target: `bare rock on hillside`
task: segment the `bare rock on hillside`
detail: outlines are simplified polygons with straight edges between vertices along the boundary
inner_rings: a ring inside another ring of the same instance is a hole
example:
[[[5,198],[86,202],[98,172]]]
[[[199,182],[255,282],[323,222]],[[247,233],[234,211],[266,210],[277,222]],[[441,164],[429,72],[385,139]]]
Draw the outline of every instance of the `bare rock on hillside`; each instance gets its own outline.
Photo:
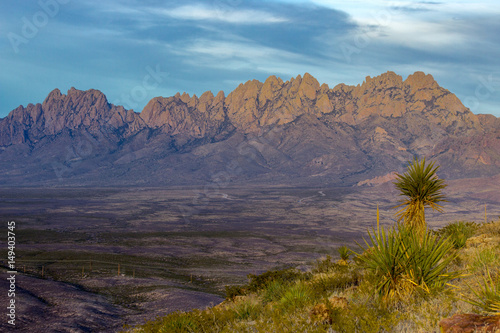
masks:
[[[496,332],[500,331],[500,316],[484,316],[476,314],[457,314],[452,317],[441,320],[439,324],[442,333],[462,333],[485,332]]]

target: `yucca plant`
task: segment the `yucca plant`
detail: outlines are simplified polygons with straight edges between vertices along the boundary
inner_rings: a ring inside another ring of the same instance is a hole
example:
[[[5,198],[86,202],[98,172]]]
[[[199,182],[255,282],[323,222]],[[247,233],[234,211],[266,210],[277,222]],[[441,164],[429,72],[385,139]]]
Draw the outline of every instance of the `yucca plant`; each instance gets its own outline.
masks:
[[[466,302],[470,304],[478,307],[482,310],[488,314],[496,315],[500,315],[500,287],[494,282],[492,278],[489,270],[487,269],[486,273],[486,277],[483,277],[483,284],[478,292],[471,287],[469,287],[472,292],[476,296],[477,300],[466,297],[462,294],[462,299]]]
[[[439,238],[428,231],[421,237],[417,237],[410,229],[402,225],[386,230],[382,226],[368,233],[371,244],[365,240],[367,247],[357,258],[361,265],[374,274],[376,290],[384,302],[397,301],[417,291],[428,293],[441,288],[449,281],[459,276],[457,272],[447,272],[447,267],[454,258],[449,254],[454,244],[448,239]]]
[[[451,280],[462,275],[458,272],[448,272],[447,269],[450,263],[455,259],[456,255],[451,251],[454,247],[453,241],[449,238],[440,238],[427,230],[421,239],[414,236],[407,229],[404,242],[408,241],[410,247],[407,253],[409,264],[408,275],[412,284],[427,293],[429,293],[434,290],[438,290]]]
[[[351,251],[347,246],[340,246],[342,247],[338,248],[338,252],[340,256],[340,260],[339,264],[344,265],[348,265],[348,261]]]
[[[426,229],[425,212],[425,207],[430,207],[442,213],[442,207],[437,203],[445,201],[445,197],[441,191],[447,186],[443,180],[437,177],[436,172],[440,166],[434,166],[434,162],[427,165],[425,159],[420,160],[415,158],[409,165],[406,172],[402,175],[396,173],[397,179],[393,184],[401,191],[400,195],[407,197],[396,208],[402,207],[396,214],[398,217],[398,222],[403,222],[414,230],[420,235],[423,235]]]
[[[363,267],[370,271],[375,275],[376,283],[376,292],[384,299],[393,299],[398,298],[407,293],[410,286],[408,283],[404,283],[405,271],[407,264],[406,254],[407,250],[403,247],[397,230],[393,227],[386,231],[383,227],[379,227],[376,232],[374,229],[373,232],[367,231],[371,244],[366,240],[367,249],[363,249],[363,253],[357,255],[357,259]]]

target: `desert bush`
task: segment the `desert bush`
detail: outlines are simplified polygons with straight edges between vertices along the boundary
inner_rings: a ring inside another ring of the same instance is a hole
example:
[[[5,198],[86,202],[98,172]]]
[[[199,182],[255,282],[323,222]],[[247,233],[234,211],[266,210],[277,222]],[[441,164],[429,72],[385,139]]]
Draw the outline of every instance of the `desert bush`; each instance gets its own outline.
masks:
[[[479,227],[477,223],[473,222],[457,221],[458,222],[451,223],[440,229],[435,232],[438,236],[445,238],[449,238],[453,243],[455,248],[458,249],[464,247],[466,243],[467,239],[474,235],[474,234]]]
[[[351,251],[348,247],[344,246],[340,246],[342,247],[338,248],[338,252],[341,260],[346,261],[348,260],[351,253]]]
[[[166,321],[160,328],[158,332],[169,332],[184,333],[195,332],[200,330],[200,326],[199,326],[197,321],[191,314],[185,313],[175,313],[174,315],[170,316],[170,320]]]
[[[394,332],[394,329],[402,319],[402,316],[400,312],[393,308],[385,307],[372,298],[372,301],[358,303],[356,302],[351,303],[347,309],[335,308],[330,313],[332,323],[331,327],[334,332],[344,333],[357,332],[371,333],[386,332]]]
[[[280,308],[287,310],[291,310],[303,307],[307,304],[312,300],[312,292],[310,288],[304,282],[299,282],[294,285],[290,286],[284,293],[282,297],[279,302]]]
[[[282,298],[286,290],[287,286],[286,284],[280,281],[275,280],[269,283],[266,288],[263,292],[262,294],[262,298],[263,302],[268,303],[278,301]]]
[[[309,282],[311,289],[315,295],[319,296],[323,296],[331,292],[345,289],[349,287],[358,285],[361,278],[361,275],[358,269],[354,268],[353,269],[347,268],[344,265],[342,268],[334,272],[326,273],[320,273],[315,275]]]
[[[342,265],[333,261],[331,256],[327,255],[326,258],[322,259],[317,259],[312,268],[311,269],[311,273],[313,274],[324,273],[337,272],[340,270],[347,269],[346,265]],[[351,253],[354,253],[350,250],[347,250]]]
[[[165,332],[180,333],[197,332],[204,328],[210,328],[211,325],[207,323],[204,325],[200,310],[196,310],[191,312],[185,312],[177,311],[169,314],[163,318],[146,322],[140,329],[138,332],[150,333],[157,332]]]
[[[462,296],[464,301],[472,305],[477,307],[487,314],[500,315],[500,285],[498,282],[498,275],[494,280],[488,268],[486,274],[483,278],[482,285],[481,283],[477,289],[475,289],[469,285],[469,288],[477,299]]]
[[[236,319],[241,320],[251,319],[252,320],[257,318],[261,312],[262,308],[261,304],[257,300],[253,298],[249,298],[242,301],[236,304],[232,309],[233,312]]]
[[[330,271],[333,271],[335,266],[337,266],[330,255],[327,255],[326,258],[322,259],[317,259],[312,268],[312,272],[313,274],[318,273],[326,273]]]
[[[376,290],[383,301],[397,301],[417,291],[427,293],[441,288],[449,281],[459,276],[457,272],[447,272],[447,267],[454,258],[450,253],[453,243],[446,238],[440,238],[428,231],[422,236],[416,235],[406,226],[399,225],[388,229],[380,228],[376,231],[368,232],[371,244],[366,241],[367,249],[357,257],[360,264],[372,274],[376,285]]]
[[[268,285],[270,283],[274,281],[278,281],[286,284],[305,277],[305,273],[302,272],[294,268],[286,268],[288,269],[275,270],[271,270],[258,275],[249,274],[248,277],[250,281],[247,286],[248,292],[254,292],[265,289]]]
[[[498,221],[493,221],[486,223],[485,223],[478,225],[478,228],[477,233],[480,234],[487,234],[491,236],[496,236],[500,235],[500,219],[499,217]]]
[[[304,279],[308,278],[308,274],[300,271],[294,268],[285,268],[287,269],[275,270],[270,270],[258,275],[250,274],[247,275],[249,282],[245,285],[239,285],[227,286],[225,287],[226,295],[226,299],[230,300],[237,296],[241,296],[245,295],[266,289],[269,284],[275,281],[285,284],[288,284],[298,279]]]
[[[500,266],[500,260],[498,251],[494,248],[490,247],[487,247],[476,250],[473,255],[469,267],[473,272],[483,272],[486,268],[491,267],[496,267]]]
[[[233,299],[237,296],[242,296],[247,294],[247,291],[244,286],[238,285],[234,285],[230,286],[225,286],[226,299],[228,300],[232,300]]]

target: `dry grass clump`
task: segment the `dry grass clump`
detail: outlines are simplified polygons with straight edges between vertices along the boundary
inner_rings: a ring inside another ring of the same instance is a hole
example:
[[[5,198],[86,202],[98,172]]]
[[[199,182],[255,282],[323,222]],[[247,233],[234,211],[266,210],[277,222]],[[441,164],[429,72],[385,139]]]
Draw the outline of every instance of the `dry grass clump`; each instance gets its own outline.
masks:
[[[479,235],[486,234],[484,235],[496,236],[500,236],[500,219],[499,217],[498,221],[493,221],[486,223],[480,224],[478,228],[476,233]]]

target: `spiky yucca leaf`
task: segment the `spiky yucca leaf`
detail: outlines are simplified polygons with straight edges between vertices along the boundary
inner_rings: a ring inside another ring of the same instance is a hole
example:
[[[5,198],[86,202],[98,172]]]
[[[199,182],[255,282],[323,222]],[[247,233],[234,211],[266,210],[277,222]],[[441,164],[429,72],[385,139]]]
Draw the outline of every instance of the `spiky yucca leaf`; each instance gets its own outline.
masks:
[[[478,307],[488,314],[496,315],[500,315],[500,288],[496,285],[491,276],[489,269],[487,269],[487,276],[483,278],[483,284],[478,291],[469,286],[470,289],[476,297],[478,299],[476,300],[466,297],[462,293],[462,300],[470,304]]]
[[[350,255],[351,251],[347,246],[342,246],[338,248],[338,252],[340,256],[341,260],[346,261],[348,260]]]
[[[376,289],[383,301],[392,301],[402,299],[412,293],[418,291],[429,293],[442,287],[449,281],[459,276],[457,272],[447,272],[447,268],[454,257],[449,254],[454,244],[448,239],[439,238],[427,231],[422,237],[417,236],[412,230],[402,225],[386,230],[382,226],[376,231],[369,232],[370,244],[366,239],[365,242],[368,247],[362,254],[358,254],[358,259],[365,268],[374,274],[376,281]]]
[[[460,276],[459,272],[447,272],[447,268],[455,257],[450,254],[454,246],[453,242],[448,238],[440,238],[430,232],[426,232],[423,237],[419,238],[410,235],[406,240],[406,237],[403,241],[409,248],[407,252],[408,260],[408,273],[410,281],[416,286],[426,292],[430,292],[435,289],[439,289],[449,281]]]
[[[408,166],[407,172],[402,175],[396,173],[397,179],[394,183],[397,189],[400,189],[400,195],[407,197],[395,208],[402,207],[396,214],[398,217],[398,222],[402,221],[407,225],[414,229],[418,233],[423,234],[426,228],[425,215],[425,208],[430,207],[438,211],[442,212],[442,207],[437,203],[445,201],[445,197],[441,191],[447,186],[442,179],[437,178],[436,172],[440,166],[434,166],[434,162],[427,165],[425,159],[419,160],[415,158],[412,163]]]

